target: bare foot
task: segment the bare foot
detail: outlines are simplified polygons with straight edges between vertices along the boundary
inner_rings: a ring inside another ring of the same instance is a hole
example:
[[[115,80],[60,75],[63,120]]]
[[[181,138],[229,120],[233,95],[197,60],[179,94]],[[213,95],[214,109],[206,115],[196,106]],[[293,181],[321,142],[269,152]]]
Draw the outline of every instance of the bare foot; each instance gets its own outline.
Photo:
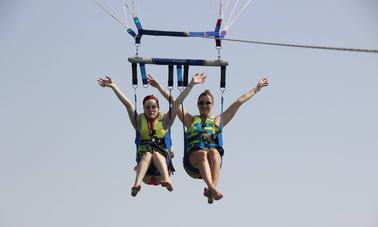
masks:
[[[173,188],[170,182],[168,181],[163,181],[162,179],[161,183],[162,187],[168,188],[166,189],[171,192],[172,190],[173,192]]]
[[[208,189],[208,187],[207,189],[205,186],[203,195],[208,198],[208,203],[211,204],[214,202],[214,199],[211,195]]]
[[[140,184],[139,186],[136,186],[132,187],[131,191],[131,195],[134,197],[137,195],[141,188]]]
[[[210,194],[212,197],[213,198],[216,200],[219,200],[223,198],[223,195],[214,188],[210,188],[208,189]]]

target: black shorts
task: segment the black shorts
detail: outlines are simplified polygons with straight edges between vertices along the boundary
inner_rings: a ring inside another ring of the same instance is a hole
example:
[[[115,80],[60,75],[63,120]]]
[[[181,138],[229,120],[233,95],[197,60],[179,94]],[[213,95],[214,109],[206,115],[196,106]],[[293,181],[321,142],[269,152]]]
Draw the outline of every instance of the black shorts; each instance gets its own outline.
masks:
[[[190,150],[184,153],[183,164],[185,170],[190,177],[197,179],[202,179],[198,168],[193,167],[190,162],[189,159],[190,154],[199,150],[203,150],[205,149],[195,146]],[[219,153],[222,159],[223,159],[224,151],[222,147],[218,146],[218,147],[207,148],[209,149],[213,149],[211,148],[217,149]]]

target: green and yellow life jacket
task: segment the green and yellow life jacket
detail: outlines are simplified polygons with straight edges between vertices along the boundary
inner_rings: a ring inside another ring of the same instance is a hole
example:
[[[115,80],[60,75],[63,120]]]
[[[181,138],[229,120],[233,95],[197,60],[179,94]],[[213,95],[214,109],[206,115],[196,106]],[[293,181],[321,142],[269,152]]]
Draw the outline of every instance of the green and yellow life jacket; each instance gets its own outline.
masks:
[[[219,143],[218,136],[220,132],[220,128],[215,124],[215,118],[214,116],[208,117],[207,118],[202,120],[200,116],[196,115],[198,116],[195,116],[191,125],[187,130],[187,150],[189,151],[194,148],[200,149],[218,147],[222,147]]]
[[[163,125],[163,121],[164,115],[163,113],[159,113],[159,115],[154,121],[152,125],[149,125],[145,115],[143,114],[140,115],[140,120],[138,125],[140,136],[140,142],[138,147],[138,151],[139,153],[143,153],[151,150],[151,147],[146,143],[153,141],[154,141],[159,145],[164,148],[166,148],[165,141],[166,130],[164,130]]]
[[[136,136],[135,143],[137,148],[136,157],[136,162],[139,163],[144,152],[148,152],[157,151],[165,156],[168,168],[172,173],[175,171],[172,161],[173,156],[173,152],[171,146],[171,139],[169,131],[164,130],[163,125],[164,114],[159,112],[159,116],[156,118],[152,124],[149,124],[144,114],[139,115],[138,128],[139,130],[136,131]],[[160,176],[160,173],[154,165],[150,165],[148,169],[146,174],[150,176]]]

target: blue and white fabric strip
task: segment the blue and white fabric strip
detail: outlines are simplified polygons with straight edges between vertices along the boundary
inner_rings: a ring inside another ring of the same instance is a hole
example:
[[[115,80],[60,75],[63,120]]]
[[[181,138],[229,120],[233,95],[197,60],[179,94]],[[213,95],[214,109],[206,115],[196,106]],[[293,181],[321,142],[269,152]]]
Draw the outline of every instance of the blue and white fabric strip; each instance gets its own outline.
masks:
[[[189,37],[196,37],[213,38],[224,38],[225,33],[224,32],[220,33],[215,31],[211,31],[207,32],[189,32]]]
[[[183,86],[183,76],[182,65],[177,65],[177,81],[178,79],[177,83],[178,85],[176,86],[181,87]]]
[[[138,31],[141,30],[143,30],[141,23],[138,17],[134,17],[136,18],[133,18],[133,20],[135,24],[136,28],[137,26]]]
[[[147,85],[148,84],[147,77],[146,68],[144,63],[140,63],[140,65],[139,63],[140,67],[141,74],[143,85]]]
[[[130,28],[126,30],[128,31],[127,32],[134,38],[138,35]]]

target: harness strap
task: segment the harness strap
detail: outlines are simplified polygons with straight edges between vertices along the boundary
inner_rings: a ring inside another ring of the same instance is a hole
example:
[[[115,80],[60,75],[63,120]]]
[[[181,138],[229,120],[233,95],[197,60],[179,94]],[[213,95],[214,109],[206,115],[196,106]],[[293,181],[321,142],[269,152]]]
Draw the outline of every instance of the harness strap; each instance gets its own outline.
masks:
[[[182,65],[177,65],[176,67],[177,69],[178,86],[177,84],[178,87],[183,87],[183,76],[182,69]]]
[[[190,143],[197,140],[203,140],[207,142],[211,142],[216,143],[217,136],[213,134],[197,134],[193,136],[192,136],[187,139],[188,143]]]
[[[148,82],[147,77],[146,68],[144,63],[140,63],[139,65],[140,65],[141,76],[142,78],[143,86],[146,87],[148,86]]]
[[[132,66],[132,85],[134,86],[138,86],[137,70],[137,63],[133,63],[131,64]]]
[[[137,34],[130,28],[128,28],[127,31],[133,38],[136,38]]]
[[[215,29],[216,34],[215,36],[216,40],[215,38],[216,46],[217,48],[221,48],[221,40],[219,38],[219,33],[222,22],[222,20],[220,17],[217,21]]]
[[[159,117],[159,116],[155,118],[152,123],[147,120],[147,116],[146,119],[149,132],[149,134],[153,139],[155,136],[156,130],[155,132],[154,126]]]
[[[143,29],[140,21],[138,17],[134,17],[133,20],[135,24],[135,26],[136,26],[138,30],[142,30]]]
[[[184,103],[181,104],[182,121],[182,126],[184,138],[184,154],[187,153],[188,144],[187,137],[187,133],[186,131],[184,121],[185,123],[184,107]],[[181,93],[181,90],[180,91]]]
[[[218,135],[218,142],[220,146],[223,146],[223,137],[222,133],[224,124],[224,92],[226,88],[226,66],[221,66],[221,79],[220,83],[221,97],[221,107],[220,124],[220,131]]]
[[[137,84],[134,88],[134,106],[135,104],[134,111],[134,120],[136,125],[135,126],[135,131],[136,135],[135,139],[136,149],[136,161],[138,162],[140,158],[138,150],[139,145],[141,138],[141,136],[138,130],[138,122],[137,109],[136,111],[137,105],[137,99],[136,90]]]
[[[183,86],[185,86],[185,88],[188,84],[188,79],[189,69],[189,65],[184,65],[184,77]]]

